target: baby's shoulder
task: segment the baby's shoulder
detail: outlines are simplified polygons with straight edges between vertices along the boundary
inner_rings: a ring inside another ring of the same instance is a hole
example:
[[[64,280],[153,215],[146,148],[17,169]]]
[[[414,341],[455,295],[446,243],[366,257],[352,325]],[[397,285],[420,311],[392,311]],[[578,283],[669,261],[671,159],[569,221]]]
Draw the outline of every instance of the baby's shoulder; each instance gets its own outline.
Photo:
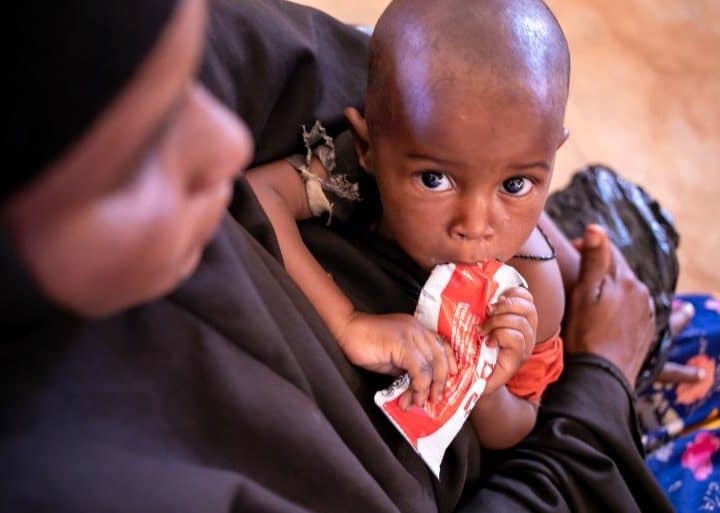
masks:
[[[528,287],[534,298],[538,314],[538,326],[537,341],[544,341],[554,336],[560,327],[565,307],[565,296],[562,278],[557,260],[551,257],[554,251],[540,231],[535,229],[516,256],[507,263],[519,271],[528,283]]]

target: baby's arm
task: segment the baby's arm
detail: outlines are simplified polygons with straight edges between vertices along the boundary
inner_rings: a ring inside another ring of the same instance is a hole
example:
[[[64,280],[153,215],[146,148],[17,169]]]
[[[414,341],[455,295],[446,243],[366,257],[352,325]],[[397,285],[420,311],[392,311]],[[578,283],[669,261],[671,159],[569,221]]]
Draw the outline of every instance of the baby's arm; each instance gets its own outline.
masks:
[[[317,261],[304,244],[297,225],[297,221],[308,219],[312,217],[303,180],[297,171],[286,161],[279,161],[252,169],[247,172],[247,178],[273,227],[281,250],[285,267],[287,271],[318,311],[332,333],[339,339],[355,313],[352,303],[338,287]],[[318,160],[313,159],[310,171],[321,178],[327,178],[325,170]]]
[[[527,400],[519,398],[508,391],[507,387],[503,386],[490,394],[483,394],[471,413],[471,420],[481,446],[491,449],[503,449],[508,448],[520,442],[524,437],[528,435],[535,425],[537,414],[537,405]]]
[[[499,299],[497,304],[488,308],[489,316],[481,328],[480,335],[487,335],[487,345],[497,345],[499,350],[497,364],[489,379],[485,391],[471,413],[471,421],[481,444],[485,447],[496,449],[509,447],[517,443],[532,430],[536,420],[537,408],[533,403],[515,396],[509,392],[505,384],[531,355],[534,348],[538,320],[532,294],[526,289],[518,287],[508,291]]]
[[[547,216],[543,214],[540,224],[556,250],[557,259],[545,261],[515,258],[508,262],[525,277],[530,291],[534,299],[533,303],[537,317],[536,329],[533,336],[534,343],[541,344],[552,339],[559,330],[564,309],[563,277],[561,275],[561,267],[571,276],[576,265],[575,258],[577,252],[563,236]],[[483,446],[496,449],[508,447],[517,443],[533,429],[537,414],[537,405],[532,401],[516,396],[504,386],[495,393],[484,394],[473,412],[473,423]],[[538,255],[548,255],[551,249],[540,233],[536,229],[519,253]],[[518,311],[520,315],[528,315]]]
[[[349,359],[354,364],[376,372],[394,374],[407,371],[410,377],[410,390],[400,400],[401,406],[406,407],[412,402],[419,406],[423,406],[430,393],[435,399],[442,392],[448,375],[457,373],[457,366],[450,345],[425,328],[414,317],[405,314],[373,315],[357,312],[351,302],[320,265],[304,244],[297,226],[297,221],[312,217],[303,180],[296,170],[287,162],[279,161],[247,171],[247,178],[274,228],[287,271],[317,310]],[[310,172],[323,179],[327,178],[326,171],[317,159],[312,160]]]

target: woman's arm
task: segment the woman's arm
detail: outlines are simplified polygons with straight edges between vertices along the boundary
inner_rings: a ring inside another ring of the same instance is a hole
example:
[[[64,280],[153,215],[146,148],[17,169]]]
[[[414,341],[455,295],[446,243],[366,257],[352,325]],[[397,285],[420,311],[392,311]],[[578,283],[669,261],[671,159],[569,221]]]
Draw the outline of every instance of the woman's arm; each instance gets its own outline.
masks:
[[[321,11],[281,0],[214,0],[210,2],[210,15],[206,50],[200,73],[203,84],[230,109],[236,112],[248,125],[256,142],[255,166],[272,162],[302,150],[302,143],[298,135],[300,126],[304,124],[309,127],[318,119],[333,134],[347,128],[343,110],[349,106],[361,107],[366,87],[368,60],[368,36],[351,26],[332,18]]]
[[[507,452],[482,487],[459,511],[565,512],[594,512],[621,511],[625,513],[658,512],[669,513],[674,510],[644,461],[633,405],[634,382],[654,335],[654,324],[647,289],[634,276],[619,252],[612,249],[602,230],[592,227],[586,233],[583,243],[577,284],[573,287],[567,317],[566,349],[570,354],[560,380],[548,388],[541,405],[536,429],[517,446]]]
[[[636,426],[632,391],[621,371],[606,359],[593,355],[579,355],[568,358],[565,371],[558,382],[550,386],[541,406],[536,429],[518,445],[504,452],[502,460],[470,501],[457,510],[462,513],[507,511],[515,513],[577,513],[604,513],[608,512],[641,513],[648,512],[671,513],[673,508],[645,463]]]
[[[565,340],[572,352],[585,345],[595,346],[604,341],[610,350],[596,351],[600,356],[585,355],[568,359],[562,379],[549,388],[544,400],[536,430],[512,452],[467,506],[468,511],[543,511],[632,512],[647,511],[668,512],[672,509],[646,467],[637,443],[630,389],[624,376],[626,364],[620,354],[623,348],[643,343],[632,325],[619,324],[627,330],[616,339],[594,333],[579,340]],[[217,56],[205,83],[231,106],[238,107],[259,138],[259,157],[263,163],[295,151],[297,125],[336,115],[341,119],[343,107],[355,103],[344,96],[352,89],[356,92],[355,101],[359,101],[364,84],[365,67],[350,63],[358,53],[349,51],[348,40],[356,35],[331,34],[329,28],[339,32],[349,29],[329,20],[304,18],[313,22],[313,30],[287,30],[287,18],[281,13],[268,14],[266,22],[255,19],[281,3],[256,0],[249,2],[223,2],[224,10],[217,9],[213,18],[214,36],[209,53]],[[323,48],[309,59],[278,43],[278,33],[309,39],[330,35],[325,39],[344,41],[339,44],[316,43],[313,39],[307,48]],[[299,100],[306,106],[317,99],[316,88],[305,85],[314,78],[325,80],[329,86],[322,98],[337,101],[337,110],[326,105],[305,109],[297,117]],[[291,82],[306,93],[281,96],[277,104],[257,102],[258,94],[276,99],[277,88],[286,89]],[[301,62],[313,68],[315,59],[327,60],[343,72],[316,71],[294,65]],[[586,309],[571,309],[570,318],[593,324],[598,315]],[[629,317],[643,300],[624,301],[618,320]],[[288,63],[278,75],[251,77],[257,71],[278,69],[268,64]],[[272,141],[281,127],[290,127],[292,133],[284,133],[285,147]],[[612,494],[600,489],[599,483],[605,484]],[[265,55],[270,49],[277,49],[274,56]],[[282,100],[293,97],[291,104]]]

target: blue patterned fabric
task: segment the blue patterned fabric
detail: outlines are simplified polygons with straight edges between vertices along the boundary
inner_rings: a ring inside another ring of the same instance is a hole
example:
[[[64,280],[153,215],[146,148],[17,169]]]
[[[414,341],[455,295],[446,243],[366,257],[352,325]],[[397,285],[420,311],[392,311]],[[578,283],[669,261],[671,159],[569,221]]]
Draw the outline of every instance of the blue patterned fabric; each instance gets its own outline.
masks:
[[[705,370],[705,377],[697,384],[655,384],[640,396],[638,408],[646,434],[643,441],[650,452],[647,458],[648,464],[663,487],[679,513],[694,512],[720,512],[720,297],[711,295],[680,295],[678,299],[692,302],[697,312],[689,326],[676,338],[670,357],[671,361],[700,367]]]
[[[648,456],[647,461],[651,470],[655,475],[676,509],[677,513],[702,512],[715,512],[720,511],[720,454],[720,428],[713,429],[701,429],[680,437],[662,446]]]

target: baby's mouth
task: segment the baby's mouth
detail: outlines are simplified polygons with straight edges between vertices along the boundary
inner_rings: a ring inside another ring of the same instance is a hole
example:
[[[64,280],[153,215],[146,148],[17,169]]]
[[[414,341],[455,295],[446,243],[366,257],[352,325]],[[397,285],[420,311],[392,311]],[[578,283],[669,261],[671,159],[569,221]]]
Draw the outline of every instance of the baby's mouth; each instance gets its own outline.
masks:
[[[491,260],[495,260],[502,261],[502,259],[497,256],[491,256],[486,253],[482,252],[458,251],[459,252],[450,253],[445,261],[457,264],[472,265]]]
[[[482,257],[478,258],[469,258],[466,256],[454,256],[447,258],[433,258],[431,267],[438,265],[452,263],[458,265],[476,265],[485,261],[490,260],[496,260],[500,261],[500,259],[494,257],[486,258]]]

